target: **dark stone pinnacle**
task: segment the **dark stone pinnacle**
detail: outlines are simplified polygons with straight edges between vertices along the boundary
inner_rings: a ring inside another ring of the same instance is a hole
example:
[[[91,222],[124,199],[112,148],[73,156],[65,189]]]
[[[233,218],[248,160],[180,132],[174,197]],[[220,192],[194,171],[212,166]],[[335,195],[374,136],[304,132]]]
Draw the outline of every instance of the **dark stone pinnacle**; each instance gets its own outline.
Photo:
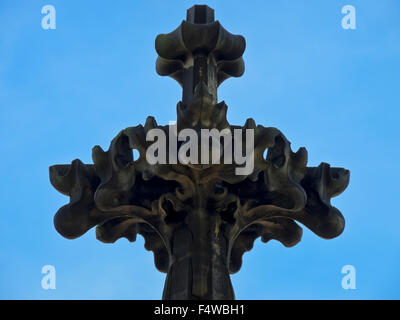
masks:
[[[124,129],[113,139],[107,152],[97,145],[92,150],[93,164],[84,164],[78,159],[67,165],[50,166],[50,181],[56,189],[70,198],[70,202],[58,210],[54,218],[55,229],[65,237],[73,240],[95,226],[97,239],[108,244],[124,237],[133,242],[139,233],[145,240],[145,248],[154,252],[156,269],[167,274],[162,299],[235,299],[229,275],[240,271],[243,254],[251,249],[255,240],[260,237],[263,243],[275,239],[290,248],[301,240],[302,232],[299,222],[322,238],[331,239],[341,234],[345,224],[342,214],[329,201],[345,190],[349,182],[350,171],[323,163],[316,167],[307,167],[307,150],[303,148],[293,152],[287,139],[278,129],[257,125],[253,119],[247,119],[244,126],[230,125],[226,119],[227,105],[217,101],[217,87],[229,77],[240,77],[244,72],[243,53],[245,49],[244,37],[228,33],[214,17],[214,11],[206,6],[194,6],[187,11],[187,19],[174,32],[158,35],[155,44],[157,54],[156,71],[163,76],[170,76],[183,87],[182,101],[177,106],[177,129],[217,129],[240,130],[243,136],[247,129],[254,133],[254,169],[250,174],[242,175],[235,174],[239,164],[222,163],[223,152],[219,164],[159,164],[150,164],[146,159],[146,151],[153,143],[145,138],[150,129],[158,129],[166,134],[168,146],[177,141],[169,140],[169,126],[158,125],[153,117],[148,117],[145,124]],[[133,148],[141,153],[138,159],[133,158]],[[199,138],[198,151],[203,146]],[[245,151],[248,140],[242,145]]]

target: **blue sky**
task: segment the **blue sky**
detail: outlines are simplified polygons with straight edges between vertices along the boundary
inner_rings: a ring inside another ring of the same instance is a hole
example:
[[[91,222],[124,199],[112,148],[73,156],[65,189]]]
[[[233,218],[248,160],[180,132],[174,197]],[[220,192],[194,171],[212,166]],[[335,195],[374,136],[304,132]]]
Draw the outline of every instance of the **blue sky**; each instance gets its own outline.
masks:
[[[325,162],[351,170],[351,180],[348,189],[332,202],[346,217],[346,229],[340,237],[329,241],[321,239],[305,228],[302,242],[289,249],[274,241],[264,245],[258,239],[252,251],[245,254],[242,270],[232,277],[237,299],[400,299],[399,179],[400,53],[400,4],[399,0],[255,1],[207,1],[215,10],[216,17],[228,31],[245,36],[247,44],[245,55],[246,71],[242,78],[226,80],[219,89],[219,98],[229,105],[228,120],[233,124],[242,124],[251,116],[259,124],[279,128],[292,143],[293,151],[302,146],[308,149],[310,167]],[[91,164],[91,148],[97,144],[107,149],[112,138],[123,128],[143,124],[147,115],[153,115],[161,125],[175,119],[175,107],[181,96],[180,87],[171,79],[158,76],[155,71],[154,40],[157,34],[173,31],[185,17],[186,11],[196,1],[65,1],[8,1],[0,1],[0,106],[1,168],[0,299],[161,299],[165,276],[154,268],[152,253],[144,249],[141,236],[134,244],[123,239],[112,245],[97,242],[93,230],[73,241],[62,238],[53,227],[53,214],[69,200],[52,188],[48,178],[48,166],[70,162],[76,158]],[[43,30],[41,8],[47,4],[56,6],[57,30]],[[348,4],[356,6],[357,30],[343,30],[341,8]],[[356,290],[343,290],[341,269],[345,264],[356,267]],[[56,290],[43,290],[41,268],[49,264],[56,267]]]

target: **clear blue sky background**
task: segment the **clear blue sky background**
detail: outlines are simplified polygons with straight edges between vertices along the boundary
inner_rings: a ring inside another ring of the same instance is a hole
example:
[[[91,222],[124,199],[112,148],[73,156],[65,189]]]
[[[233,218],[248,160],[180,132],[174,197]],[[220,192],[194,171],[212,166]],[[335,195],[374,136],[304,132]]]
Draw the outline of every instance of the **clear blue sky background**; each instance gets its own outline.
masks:
[[[303,145],[309,150],[309,166],[317,165],[322,161],[351,170],[351,181],[347,190],[332,202],[346,217],[346,229],[338,239],[325,241],[305,228],[302,243],[289,249],[274,241],[264,245],[257,239],[254,249],[245,255],[242,270],[231,277],[238,299],[400,299],[399,180],[400,0],[222,1],[207,1],[216,11],[216,17],[228,31],[245,36],[248,45],[245,54],[246,72],[242,78],[228,80],[220,86],[219,98],[229,104],[228,119],[232,124],[242,124],[249,117],[266,126],[278,127],[292,143],[294,150]],[[51,187],[48,177],[48,167],[53,164],[69,163],[76,158],[91,164],[91,148],[98,144],[107,149],[112,138],[123,128],[143,124],[147,115],[153,115],[161,125],[175,119],[175,107],[181,96],[180,87],[172,79],[159,77],[155,71],[154,40],[157,34],[169,32],[177,27],[195,1],[0,1],[0,134],[1,140],[0,227],[0,299],[161,299],[165,275],[155,270],[152,253],[144,250],[141,236],[134,244],[123,239],[112,245],[97,242],[93,230],[73,242],[62,238],[53,227],[53,214],[69,200]],[[57,29],[45,31],[41,27],[41,7],[47,4],[53,4],[57,11]],[[341,26],[341,7],[347,4],[355,5],[357,12],[357,30],[344,30]],[[55,265],[57,278],[57,290],[41,289],[42,265]],[[356,267],[357,290],[343,290],[341,268],[349,264]]]

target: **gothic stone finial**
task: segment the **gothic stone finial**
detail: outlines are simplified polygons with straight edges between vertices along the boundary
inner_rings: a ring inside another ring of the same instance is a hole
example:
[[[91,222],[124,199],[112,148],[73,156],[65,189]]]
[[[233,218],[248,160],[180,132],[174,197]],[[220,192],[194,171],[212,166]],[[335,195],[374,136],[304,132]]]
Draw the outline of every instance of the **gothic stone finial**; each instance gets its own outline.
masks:
[[[243,127],[230,125],[226,119],[227,107],[224,102],[217,103],[217,86],[230,76],[241,76],[244,71],[243,54],[245,47],[244,37],[230,34],[213,17],[213,10],[205,6],[195,6],[188,10],[187,19],[173,32],[158,36],[155,44],[158,55],[156,67],[159,74],[171,76],[183,86],[183,97],[177,108],[178,129],[187,128],[198,130],[211,128],[254,132],[254,169],[250,174],[236,175],[237,163],[224,163],[201,166],[194,164],[150,164],[146,159],[146,152],[151,144],[146,138],[150,130],[157,129],[168,136],[169,126],[159,126],[152,116],[148,118],[144,127],[140,125],[122,130],[112,141],[107,152],[98,146],[93,148],[93,164],[84,164],[79,160],[74,160],[71,165],[57,165],[50,167],[50,181],[56,189],[70,198],[70,202],[58,210],[54,218],[55,227],[60,234],[72,240],[96,226],[96,238],[110,244],[122,237],[134,242],[138,233],[144,237],[146,249],[153,251],[157,269],[167,273],[163,299],[235,299],[229,275],[240,270],[244,253],[252,248],[253,243],[259,236],[264,243],[274,238],[289,248],[301,241],[302,231],[296,220],[321,237],[329,239],[340,235],[344,228],[344,219],[339,210],[331,205],[330,199],[344,191],[349,182],[350,171],[323,163],[316,167],[307,167],[307,152],[304,147],[293,153],[287,139],[278,129],[256,125],[254,120],[248,119]],[[132,149],[139,150],[139,159],[133,158]],[[167,144],[175,143],[169,137]]]

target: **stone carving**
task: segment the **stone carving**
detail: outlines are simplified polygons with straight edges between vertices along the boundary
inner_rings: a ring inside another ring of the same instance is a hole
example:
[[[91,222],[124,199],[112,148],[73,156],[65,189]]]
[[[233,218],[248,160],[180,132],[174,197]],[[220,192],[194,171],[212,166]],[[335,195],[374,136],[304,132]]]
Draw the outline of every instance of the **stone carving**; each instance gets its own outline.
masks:
[[[254,129],[254,171],[248,175],[235,175],[236,164],[162,164],[150,165],[146,159],[146,151],[152,142],[146,141],[146,135],[149,130],[157,128],[168,134],[169,126],[159,126],[153,117],[148,117],[145,124],[124,129],[112,141],[107,152],[95,145],[92,152],[93,164],[85,164],[76,159],[69,165],[55,165],[50,168],[50,181],[57,190],[70,197],[70,202],[58,210],[54,218],[55,227],[60,234],[69,239],[77,238],[96,226],[96,238],[102,242],[113,243],[123,236],[133,242],[139,233],[145,240],[145,248],[154,252],[156,269],[167,274],[163,299],[235,299],[229,275],[240,270],[244,253],[250,250],[258,236],[264,243],[274,238],[289,248],[301,240],[302,230],[295,221],[304,225],[322,238],[330,239],[340,235],[346,224],[340,211],[331,205],[330,199],[344,191],[349,182],[349,171],[322,163],[317,167],[307,167],[307,152],[304,147],[293,153],[287,139],[278,129],[257,125],[253,119],[248,119],[243,126],[230,125],[226,119],[227,105],[223,102],[217,103],[217,88],[226,78],[242,76],[244,70],[243,53],[245,49],[244,37],[230,34],[214,18],[214,11],[206,6],[195,6],[188,10],[187,19],[173,32],[158,36],[155,44],[158,55],[156,70],[161,75],[169,75],[183,87],[182,101],[177,104],[177,130],[188,128],[199,130],[206,128],[241,130]],[[141,157],[133,159],[133,148],[139,151]],[[178,150],[185,144],[180,141]]]

